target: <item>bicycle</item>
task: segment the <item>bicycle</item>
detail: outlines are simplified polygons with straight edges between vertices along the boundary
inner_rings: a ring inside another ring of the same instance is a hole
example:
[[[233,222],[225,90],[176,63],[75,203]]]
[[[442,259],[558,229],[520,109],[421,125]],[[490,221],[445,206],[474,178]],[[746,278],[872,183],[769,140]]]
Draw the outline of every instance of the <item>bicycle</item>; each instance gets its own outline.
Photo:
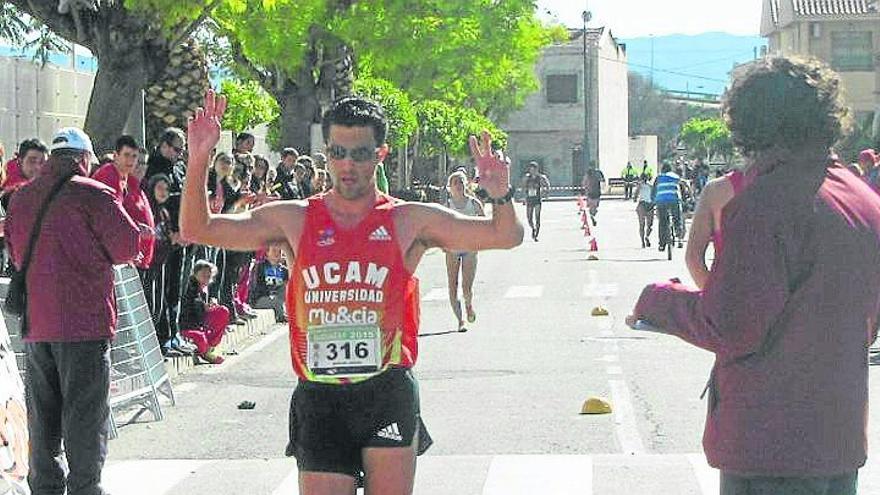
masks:
[[[665,235],[666,242],[665,249],[667,253],[667,258],[670,262],[672,259],[672,251],[676,243],[681,241],[676,238],[675,217],[672,206],[667,206],[663,209],[666,216],[665,229],[666,230]],[[662,232],[658,229],[658,233],[662,234]],[[665,238],[661,234],[661,239]]]

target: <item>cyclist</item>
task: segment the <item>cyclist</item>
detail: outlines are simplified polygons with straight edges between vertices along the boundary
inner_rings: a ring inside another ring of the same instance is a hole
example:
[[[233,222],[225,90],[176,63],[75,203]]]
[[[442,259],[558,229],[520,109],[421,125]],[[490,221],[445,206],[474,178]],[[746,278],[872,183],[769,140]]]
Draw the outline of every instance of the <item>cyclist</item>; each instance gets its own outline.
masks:
[[[673,239],[667,239],[667,235],[671,230],[668,225],[669,217],[673,218],[673,226],[678,243],[678,249],[683,247],[681,240],[683,236],[682,221],[682,199],[680,187],[681,180],[680,176],[672,171],[672,166],[668,163],[663,163],[661,173],[654,182],[653,191],[653,198],[659,221],[659,251],[664,251],[668,242],[673,242]]]
[[[528,166],[528,170],[522,181],[522,187],[525,191],[526,197],[527,216],[533,240],[537,242],[541,226],[541,222],[542,202],[547,193],[550,184],[546,175],[540,173],[538,162],[530,162]]]

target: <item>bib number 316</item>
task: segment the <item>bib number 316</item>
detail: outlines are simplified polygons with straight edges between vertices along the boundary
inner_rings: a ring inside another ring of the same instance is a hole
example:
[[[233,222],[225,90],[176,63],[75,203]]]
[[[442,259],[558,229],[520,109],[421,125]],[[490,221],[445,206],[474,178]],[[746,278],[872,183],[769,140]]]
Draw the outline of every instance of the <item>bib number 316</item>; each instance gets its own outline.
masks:
[[[307,338],[309,351],[308,360],[310,371],[316,375],[345,377],[368,375],[377,373],[381,367],[381,333],[377,327],[367,326],[320,326],[308,328]]]

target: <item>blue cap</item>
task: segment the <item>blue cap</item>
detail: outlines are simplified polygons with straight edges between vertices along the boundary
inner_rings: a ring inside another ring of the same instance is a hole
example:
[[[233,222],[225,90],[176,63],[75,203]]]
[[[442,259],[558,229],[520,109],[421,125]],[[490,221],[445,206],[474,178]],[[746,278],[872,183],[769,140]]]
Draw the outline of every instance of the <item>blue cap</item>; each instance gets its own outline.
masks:
[[[91,139],[85,132],[80,129],[71,127],[61,129],[56,132],[52,139],[50,147],[51,152],[64,149],[69,150],[88,151],[93,158],[95,155]]]

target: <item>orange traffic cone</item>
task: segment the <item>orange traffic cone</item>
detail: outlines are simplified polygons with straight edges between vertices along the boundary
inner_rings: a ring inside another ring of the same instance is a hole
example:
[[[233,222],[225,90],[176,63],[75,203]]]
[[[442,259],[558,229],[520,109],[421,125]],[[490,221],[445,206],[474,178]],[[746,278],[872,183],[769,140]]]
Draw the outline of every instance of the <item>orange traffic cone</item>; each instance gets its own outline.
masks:
[[[597,241],[595,237],[592,237],[589,242],[589,252],[597,252],[598,250],[598,245]]]
[[[586,214],[584,217],[582,228],[584,231],[585,237],[591,237],[591,232],[589,222],[587,219]]]

